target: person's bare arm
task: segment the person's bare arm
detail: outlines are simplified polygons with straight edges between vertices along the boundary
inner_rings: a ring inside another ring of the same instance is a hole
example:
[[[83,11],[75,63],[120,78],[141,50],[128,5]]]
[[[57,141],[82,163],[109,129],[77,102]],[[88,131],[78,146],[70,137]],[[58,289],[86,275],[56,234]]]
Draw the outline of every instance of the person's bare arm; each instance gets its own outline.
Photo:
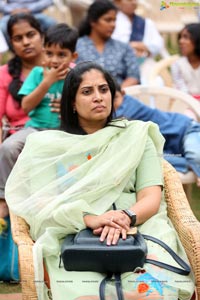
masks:
[[[127,78],[122,82],[121,87],[124,88],[132,85],[136,85],[140,83],[139,82],[138,79],[132,77],[128,77],[130,78]]]
[[[42,81],[39,85],[33,92],[28,95],[24,96],[22,100],[22,107],[25,112],[28,113],[32,110],[41,102],[51,85],[57,81],[60,80],[64,79],[68,71],[68,67],[65,67],[67,66],[63,64],[56,69],[52,68],[50,69],[44,68],[44,77]]]
[[[150,53],[147,47],[143,42],[139,41],[132,41],[131,43],[130,41],[130,46],[132,47],[135,52],[136,56],[141,57],[147,57]]]
[[[107,245],[116,244],[121,234],[122,238],[126,239],[127,232],[130,228],[131,219],[122,211],[118,210],[111,210],[99,216],[91,215],[87,215],[84,217],[84,221],[87,227],[93,229],[94,234],[100,235],[100,241],[107,240]],[[152,186],[143,189],[137,193],[137,202],[132,206],[129,209],[133,211],[137,216],[136,225],[142,224],[150,218],[157,213],[160,206],[161,196],[161,186]]]
[[[142,224],[150,218],[157,213],[160,206],[162,192],[161,191],[161,186],[150,186],[152,187],[147,187],[143,189],[137,193],[137,201],[132,207],[128,208],[136,213],[137,217],[136,225]]]

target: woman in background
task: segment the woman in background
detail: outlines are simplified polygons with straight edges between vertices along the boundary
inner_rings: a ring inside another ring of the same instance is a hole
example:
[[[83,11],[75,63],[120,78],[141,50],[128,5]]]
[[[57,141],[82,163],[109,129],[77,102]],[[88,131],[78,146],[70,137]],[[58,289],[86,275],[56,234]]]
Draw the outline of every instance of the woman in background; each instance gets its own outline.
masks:
[[[6,64],[0,67],[0,134],[0,144],[6,133],[6,137],[22,128],[28,119],[28,116],[21,107],[21,99],[17,94],[23,82],[33,68],[34,67],[42,64],[43,56],[43,35],[38,22],[32,15],[22,13],[11,16],[8,23],[8,32],[14,54],[13,58]],[[8,210],[5,202],[4,191],[5,183],[3,188],[0,184],[0,218],[6,217],[8,214]],[[13,144],[9,142],[9,137],[3,142],[7,147],[12,148]],[[3,119],[6,120],[6,124],[7,128],[5,133],[2,129],[2,123]],[[6,171],[5,169],[1,169],[1,176],[7,178]]]
[[[200,83],[199,85],[200,79],[200,23],[192,23],[188,24],[183,28],[178,37],[178,41],[181,54],[181,57],[172,65],[171,69],[174,85],[178,89],[185,92],[190,94],[196,98],[200,99]]]
[[[78,53],[78,57],[77,62],[92,60],[97,62],[101,65],[113,75],[121,86],[125,87],[131,85],[138,84],[140,80],[138,65],[136,58],[131,48],[128,44],[112,39],[111,36],[115,28],[115,25],[117,10],[116,6],[111,1],[106,0],[96,1],[89,7],[86,18],[79,27],[79,34],[80,38],[78,40],[76,50]]]
[[[8,46],[6,41],[1,30],[0,31],[0,64],[1,66],[2,58],[2,53],[6,52],[8,50]]]

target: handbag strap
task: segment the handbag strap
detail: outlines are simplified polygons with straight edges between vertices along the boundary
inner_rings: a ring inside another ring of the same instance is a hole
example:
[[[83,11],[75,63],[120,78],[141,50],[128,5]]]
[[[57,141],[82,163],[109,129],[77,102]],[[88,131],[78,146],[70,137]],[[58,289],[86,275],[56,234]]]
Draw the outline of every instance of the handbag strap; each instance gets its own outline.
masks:
[[[187,263],[183,261],[183,259],[176,254],[167,244],[160,240],[154,237],[147,235],[142,234],[142,236],[146,239],[158,244],[166,250],[172,257],[182,268],[182,269],[165,263],[150,259],[146,259],[145,261],[146,263],[150,263],[163,268],[181,275],[185,275],[187,276],[191,272],[191,268],[190,267]],[[113,210],[117,210],[115,202],[111,205],[113,206]]]
[[[116,290],[117,294],[118,300],[124,300],[122,289],[121,282],[121,277],[120,273],[114,273],[115,281]],[[111,280],[111,279],[113,275],[111,272],[110,274],[106,274],[108,275],[102,280],[100,284],[99,291],[100,300],[105,300],[105,291],[106,283]]]
[[[150,259],[146,259],[145,261],[146,263],[150,263],[176,273],[182,275],[189,275],[189,274],[191,270],[190,266],[185,262],[184,262],[182,258],[181,258],[166,244],[162,241],[154,237],[148,235],[144,235],[143,233],[143,237],[147,240],[149,240],[153,242],[158,244],[166,250],[172,257],[182,268],[178,268],[165,263]]]

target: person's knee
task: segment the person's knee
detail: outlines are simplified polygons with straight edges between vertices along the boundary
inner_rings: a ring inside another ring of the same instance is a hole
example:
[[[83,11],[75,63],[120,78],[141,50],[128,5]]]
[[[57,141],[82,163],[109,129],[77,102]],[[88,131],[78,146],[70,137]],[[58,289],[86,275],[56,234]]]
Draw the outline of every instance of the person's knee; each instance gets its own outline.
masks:
[[[5,141],[5,142],[1,144],[0,149],[0,159],[8,162],[15,161],[17,160],[18,156],[20,153],[23,147],[18,141],[11,140],[8,142]]]
[[[198,147],[198,149],[192,148],[194,149],[188,149],[185,154],[186,159],[193,160],[195,163],[200,165],[200,152]]]

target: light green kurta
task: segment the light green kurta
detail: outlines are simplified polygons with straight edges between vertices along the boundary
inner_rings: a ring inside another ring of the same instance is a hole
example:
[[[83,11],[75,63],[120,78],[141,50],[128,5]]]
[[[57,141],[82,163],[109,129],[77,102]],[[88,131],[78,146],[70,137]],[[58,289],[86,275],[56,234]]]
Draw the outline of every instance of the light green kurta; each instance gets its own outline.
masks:
[[[77,232],[85,227],[83,220],[83,212],[87,211],[96,214],[101,214],[110,208],[115,201],[118,209],[127,208],[134,204],[136,192],[145,187],[155,185],[162,185],[161,167],[160,160],[162,153],[163,139],[156,125],[150,122],[133,121],[129,122],[124,120],[115,123],[93,134],[84,136],[72,135],[63,132],[55,131],[42,132],[31,134],[9,178],[6,187],[6,196],[10,209],[15,213],[25,218],[30,225],[32,238],[36,241],[34,248],[34,259],[37,289],[39,300],[48,299],[43,279],[42,257],[45,258],[51,281],[51,288],[54,300],[74,300],[89,295],[98,295],[99,283],[105,275],[91,272],[67,272],[62,268],[58,268],[59,262],[60,244],[63,237],[70,233]],[[150,265],[145,265],[146,273],[126,273],[122,275],[122,281],[124,292],[130,291],[140,296],[141,291],[145,291],[147,299],[155,294],[160,297],[155,299],[184,299],[189,299],[194,289],[194,285],[191,277],[178,275]],[[166,215],[166,206],[163,199],[159,212],[140,227],[140,231],[162,239],[180,255],[186,259],[186,255],[175,231]],[[165,252],[156,245],[148,243],[149,247],[148,252],[150,256],[171,264],[175,264]],[[115,288],[111,285],[107,285],[106,294],[116,300]]]

